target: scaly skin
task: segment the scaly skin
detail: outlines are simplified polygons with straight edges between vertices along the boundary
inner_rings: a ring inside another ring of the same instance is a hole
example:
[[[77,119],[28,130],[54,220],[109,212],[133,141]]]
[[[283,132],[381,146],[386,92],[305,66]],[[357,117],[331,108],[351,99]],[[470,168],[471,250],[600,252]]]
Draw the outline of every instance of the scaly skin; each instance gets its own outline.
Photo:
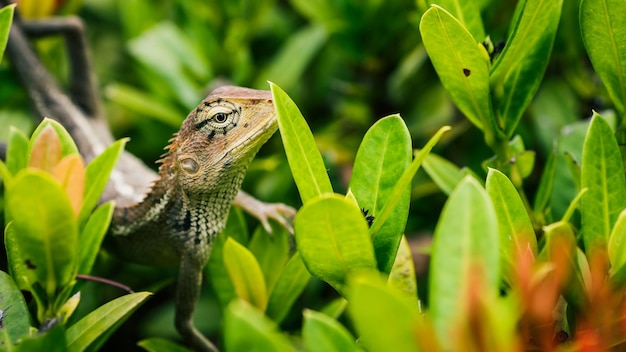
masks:
[[[236,87],[222,87],[215,90],[188,115],[179,132],[171,139],[157,175],[131,154],[124,152],[114,170],[102,200],[116,200],[116,206],[107,241],[122,256],[131,261],[151,265],[180,265],[177,285],[175,325],[185,341],[198,351],[216,351],[215,346],[194,328],[192,319],[202,280],[202,270],[210,254],[214,238],[223,229],[231,204],[238,205],[259,218],[265,227],[269,230],[268,218],[274,219],[290,229],[290,219],[296,211],[282,204],[264,204],[239,190],[248,165],[259,149],[276,130],[277,126],[270,92]],[[74,94],[71,98],[61,91],[56,82],[43,66],[29,44],[22,26],[35,36],[44,36],[47,31],[64,34],[69,39],[82,39],[82,24],[75,19],[25,25],[17,17],[10,33],[6,54],[10,58],[30,96],[37,116],[46,116],[56,119],[66,127],[76,142],[85,160],[89,161],[113,141],[100,112],[95,85],[92,81],[88,58],[81,41],[78,46],[68,45],[72,61],[71,90]],[[0,5],[6,4],[8,0],[0,0]]]

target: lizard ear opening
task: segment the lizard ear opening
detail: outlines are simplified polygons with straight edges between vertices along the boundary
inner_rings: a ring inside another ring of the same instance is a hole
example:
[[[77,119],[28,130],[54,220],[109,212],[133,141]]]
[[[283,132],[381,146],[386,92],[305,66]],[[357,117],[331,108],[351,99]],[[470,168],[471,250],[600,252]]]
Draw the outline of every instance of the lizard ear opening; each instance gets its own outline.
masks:
[[[182,170],[188,174],[192,175],[197,173],[199,170],[199,164],[193,159],[188,157],[179,160],[179,164]]]

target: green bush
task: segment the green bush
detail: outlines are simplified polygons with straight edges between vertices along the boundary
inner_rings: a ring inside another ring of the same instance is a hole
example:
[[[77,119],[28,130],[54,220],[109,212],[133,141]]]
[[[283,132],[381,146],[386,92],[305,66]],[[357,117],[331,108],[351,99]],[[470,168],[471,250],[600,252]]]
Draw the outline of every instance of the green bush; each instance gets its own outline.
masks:
[[[96,57],[96,67],[105,87],[106,105],[114,131],[135,138],[129,149],[147,159],[155,159],[167,138],[206,89],[206,82],[225,77],[238,86],[271,87],[279,119],[280,139],[272,140],[252,166],[245,187],[264,198],[302,205],[294,221],[296,249],[291,251],[289,234],[275,226],[271,237],[261,227],[249,234],[250,221],[234,210],[223,234],[218,237],[206,270],[212,289],[196,314],[201,326],[226,350],[405,351],[611,350],[624,348],[624,284],[626,280],[626,189],[623,154],[626,95],[626,3],[622,0],[438,1],[299,1],[162,2],[86,0],[83,16],[98,28],[117,30],[121,36],[99,31],[91,36],[96,50],[114,46]],[[67,320],[75,305],[76,275],[90,272],[107,273],[118,264],[105,254],[96,257],[108,209],[84,198],[81,202],[50,175],[24,167],[33,163],[68,165],[78,159],[62,128],[46,120],[29,140],[16,130],[5,133],[11,147],[2,169],[9,276],[3,275],[2,286],[1,316],[6,324],[4,343],[29,335],[18,347],[41,340],[76,341],[103,343],[110,335],[97,336],[81,321]],[[172,337],[162,320],[150,327],[150,314],[167,317],[167,309],[146,305],[135,341],[149,351],[182,350],[178,344],[160,337]],[[23,125],[24,99],[4,66],[1,119]],[[109,325],[114,325],[146,297],[138,296],[130,302],[114,301],[96,309],[97,294],[86,285],[81,295],[93,312],[76,312],[77,317],[118,312]],[[30,271],[24,258],[42,258],[54,249],[46,239],[72,232],[53,244],[73,249],[75,255],[55,259],[50,272]],[[63,228],[29,228],[26,208],[61,214]],[[55,202],[46,207],[24,183],[40,182]],[[426,252],[431,256],[427,276],[416,275],[413,258]],[[419,231],[432,233],[432,246],[410,248]],[[138,283],[153,292],[170,279],[160,273],[146,272],[158,284]],[[29,326],[43,327],[52,318],[62,322],[45,334],[29,333]],[[54,63],[59,49],[52,42],[42,49],[45,59]],[[30,291],[35,305],[29,309],[18,289]],[[19,245],[17,230],[37,239]],[[56,155],[50,156],[53,135],[61,142]],[[115,152],[97,167],[103,176]],[[88,171],[93,162],[85,169],[85,191],[92,187]],[[93,239],[83,237],[93,221]],[[8,23],[5,9],[0,14],[0,24]],[[33,145],[41,145],[43,152],[32,154]],[[118,153],[124,142],[117,142],[112,148]],[[124,266],[130,273],[145,269]]]

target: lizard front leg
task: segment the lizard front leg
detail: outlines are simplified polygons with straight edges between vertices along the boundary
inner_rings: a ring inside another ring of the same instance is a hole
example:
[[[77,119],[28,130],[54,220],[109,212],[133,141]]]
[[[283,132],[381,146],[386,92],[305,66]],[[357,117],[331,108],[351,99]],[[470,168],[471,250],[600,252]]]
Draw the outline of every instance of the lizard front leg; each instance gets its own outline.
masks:
[[[193,260],[194,256],[193,254],[182,255],[180,266],[176,291],[175,310],[175,324],[176,328],[185,341],[186,341],[197,351],[215,352],[219,350],[196,329],[193,323],[193,316],[200,292],[202,280],[203,265]]]

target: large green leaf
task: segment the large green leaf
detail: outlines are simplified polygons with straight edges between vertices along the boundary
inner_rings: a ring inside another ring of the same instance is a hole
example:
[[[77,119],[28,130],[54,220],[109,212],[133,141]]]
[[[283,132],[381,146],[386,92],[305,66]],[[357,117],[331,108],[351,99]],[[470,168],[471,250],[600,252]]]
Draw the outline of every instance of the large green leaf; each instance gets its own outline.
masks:
[[[626,210],[623,210],[619,215],[611,232],[608,244],[608,253],[611,265],[611,272],[613,275],[625,267],[626,263]]]
[[[411,161],[412,155],[411,137],[405,124],[399,115],[392,115],[379,120],[369,129],[362,141],[356,156],[349,188],[356,198],[360,207],[376,218],[390,199],[392,191]],[[410,186],[408,185],[397,199],[393,199],[396,204],[389,217],[382,225],[375,235],[373,241],[378,265],[380,270],[388,273],[393,263],[397,249],[405,227],[408,214],[410,199]]]
[[[121,154],[128,139],[122,139],[117,141],[108,147],[88,164],[85,170],[85,187],[83,197],[83,204],[79,216],[79,224],[83,225],[97,204],[109,180],[109,176],[113,170],[118,159]]]
[[[290,256],[290,240],[291,234],[283,227],[276,224],[272,224],[272,234],[266,232],[263,226],[258,226],[250,241],[248,248],[257,260],[265,281],[268,293],[272,290]]]
[[[361,274],[350,277],[347,290],[349,302],[348,312],[359,336],[359,340],[369,352],[382,352],[386,351],[407,352],[419,351],[418,343],[429,344],[424,340],[420,341],[422,326],[422,320],[415,299],[391,286],[386,285],[383,280],[372,275]]]
[[[523,113],[529,105],[541,82],[549,61],[560,18],[563,0],[523,0],[518,3],[515,17],[503,50],[496,60],[491,70],[490,79],[491,92],[494,99],[494,108],[499,125],[508,137],[512,136]]]
[[[3,56],[6,45],[8,40],[10,29],[12,22],[13,14],[16,4],[11,4],[0,9],[0,61],[2,61]]]
[[[476,41],[457,19],[441,7],[434,5],[423,14],[420,24],[420,29],[425,48],[442,83],[454,103],[474,125],[483,129],[485,133],[490,133],[493,128],[489,87],[489,73],[490,61],[489,56],[484,47]]]
[[[618,144],[608,123],[599,114],[594,114],[584,142],[581,171],[581,188],[588,188],[587,192],[581,198],[582,234],[587,255],[594,246],[605,251],[611,231],[620,213],[626,205],[626,188],[622,158]]]
[[[0,330],[0,343],[4,346],[13,344],[23,337],[28,335],[30,328],[30,319],[27,305],[24,297],[11,277],[3,271],[0,271],[0,326],[5,327]]]
[[[415,273],[415,265],[414,263],[410,245],[405,236],[403,236],[399,246],[394,264],[389,274],[388,283],[412,296],[417,298],[417,283]]]
[[[161,338],[151,338],[140,341],[136,344],[149,352],[189,352],[192,351],[180,345],[168,340]]]
[[[503,270],[507,270],[506,274],[510,274],[517,262],[516,258],[528,248],[530,248],[535,256],[537,255],[537,241],[531,221],[526,208],[518,192],[506,175],[495,169],[489,169],[486,184],[486,189],[493,203],[497,219],[500,237],[500,249],[502,261],[504,265]]]
[[[24,168],[28,165],[27,152],[29,141],[28,137],[19,130],[17,128],[11,127],[7,143],[6,166],[10,172],[14,175],[20,170]]]
[[[480,12],[481,8],[473,1],[453,0],[430,0],[426,2],[430,5],[435,4],[446,10],[462,24],[472,35],[477,41],[483,41],[485,38],[485,33]]]
[[[34,334],[28,337],[23,338],[19,344],[13,347],[10,351],[15,352],[30,352],[35,351],[58,352],[67,352],[66,344],[65,327],[59,324],[50,329],[39,334]]]
[[[276,351],[287,352],[296,350],[290,344],[287,338],[279,333],[275,323],[268,319],[259,311],[245,301],[241,300],[233,300],[226,309],[224,320],[224,342],[226,351]]]
[[[622,119],[626,118],[625,112],[626,98],[626,43],[623,38],[626,30],[626,5],[623,0],[582,0],[580,7],[580,25],[584,44],[595,71],[599,75],[607,89],[609,95]]]
[[[75,217],[69,201],[61,186],[49,175],[38,170],[30,169],[24,169],[15,178],[6,194],[6,220],[11,223],[11,231],[7,231],[7,240],[9,259],[13,275],[18,279],[18,283],[21,289],[31,289],[24,286],[25,282],[28,286],[39,285],[43,288],[48,298],[52,300],[58,292],[73,281],[77,266],[78,232]]]
[[[79,236],[78,264],[78,268],[77,272],[83,274],[89,274],[94,263],[107,230],[113,214],[115,203],[110,201],[97,208],[88,219],[87,222]]]
[[[449,337],[459,322],[459,316],[468,311],[468,291],[471,284],[480,285],[484,290],[481,294],[496,298],[499,286],[500,262],[498,225],[496,213],[491,200],[478,181],[467,175],[452,193],[444,207],[435,230],[431,257],[429,281],[430,313],[435,329],[442,343],[449,346]]]
[[[443,192],[448,196],[456,186],[463,178],[463,173],[456,165],[442,157],[431,153],[424,159],[423,166],[425,171]]]
[[[333,192],[321,155],[317,147],[311,131],[298,108],[286,93],[278,86],[270,82],[271,89],[278,118],[278,122],[281,136],[289,164],[303,203],[317,196]]]
[[[116,325],[118,326],[124,320],[146,299],[152,294],[148,292],[137,292],[120,297],[103,305],[90,313],[73,325],[69,327],[66,334],[68,351],[73,352],[79,352],[84,350],[88,347],[110,328]]]
[[[268,299],[267,290],[261,269],[254,255],[245,247],[240,244],[232,238],[227,238],[223,250],[223,261],[234,287],[237,297],[246,301],[254,305],[262,311],[265,311]]]
[[[310,273],[320,278],[338,289],[342,287],[349,272],[359,269],[368,268],[376,268],[376,261],[372,243],[364,216],[354,203],[339,195],[331,194],[316,198],[304,204],[296,216],[294,224],[297,245],[302,258]]]
[[[310,275],[305,266],[299,253],[297,251],[287,263],[283,269],[276,283],[271,292],[266,312],[266,315],[278,323],[284,319],[296,300],[306,287],[310,279]]]
[[[355,341],[347,329],[336,320],[322,313],[306,309],[303,314],[304,318],[302,333],[305,349],[308,352],[332,352],[363,351],[356,346]]]

